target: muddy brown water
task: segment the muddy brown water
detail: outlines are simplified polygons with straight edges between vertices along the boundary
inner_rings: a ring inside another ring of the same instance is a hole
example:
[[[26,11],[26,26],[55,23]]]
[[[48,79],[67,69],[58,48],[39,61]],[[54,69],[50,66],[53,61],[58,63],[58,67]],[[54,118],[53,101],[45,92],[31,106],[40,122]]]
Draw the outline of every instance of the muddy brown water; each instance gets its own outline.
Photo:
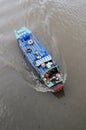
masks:
[[[85,130],[86,128],[86,111],[85,113],[86,107],[86,0],[74,0],[73,1],[69,0],[14,0],[16,1],[8,0],[0,0],[0,130],[50,130]],[[22,26],[27,26],[47,49],[49,50],[56,62],[60,64],[62,69],[67,76],[67,80],[65,86],[64,92],[54,95],[50,92],[42,93],[46,91],[44,91],[40,86],[41,84],[33,80],[33,72],[30,67],[28,67],[17,45],[17,42],[14,33],[15,30]],[[35,91],[35,85],[37,89]]]

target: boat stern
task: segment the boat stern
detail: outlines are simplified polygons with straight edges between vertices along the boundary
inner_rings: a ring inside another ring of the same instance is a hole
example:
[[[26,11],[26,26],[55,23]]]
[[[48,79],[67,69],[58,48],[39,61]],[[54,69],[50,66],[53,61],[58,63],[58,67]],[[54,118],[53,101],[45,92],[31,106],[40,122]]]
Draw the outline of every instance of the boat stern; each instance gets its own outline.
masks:
[[[63,83],[58,85],[57,85],[51,89],[55,90],[53,92],[55,93],[62,90],[64,88],[64,84]]]
[[[53,78],[50,78],[50,79],[46,77],[47,78],[43,78],[43,81],[44,83],[48,88],[53,90],[53,92],[57,92],[63,89],[64,87],[63,80],[60,74],[58,73],[55,75],[51,77]]]

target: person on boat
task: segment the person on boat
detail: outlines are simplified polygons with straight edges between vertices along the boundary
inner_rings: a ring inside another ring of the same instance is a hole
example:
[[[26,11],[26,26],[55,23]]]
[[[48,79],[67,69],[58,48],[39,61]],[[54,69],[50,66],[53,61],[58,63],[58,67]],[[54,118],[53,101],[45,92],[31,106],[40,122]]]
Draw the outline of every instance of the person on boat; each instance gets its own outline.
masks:
[[[49,74],[47,72],[44,77],[46,79],[45,82],[48,83],[49,81]]]

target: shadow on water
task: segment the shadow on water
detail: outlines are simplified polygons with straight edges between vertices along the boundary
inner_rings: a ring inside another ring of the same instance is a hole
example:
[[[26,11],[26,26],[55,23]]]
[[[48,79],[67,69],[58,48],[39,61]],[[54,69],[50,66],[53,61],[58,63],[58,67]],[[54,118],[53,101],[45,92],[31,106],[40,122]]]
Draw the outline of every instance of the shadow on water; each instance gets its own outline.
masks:
[[[65,96],[65,93],[63,88],[62,90],[56,93],[53,93],[53,95],[60,99],[61,98]]]

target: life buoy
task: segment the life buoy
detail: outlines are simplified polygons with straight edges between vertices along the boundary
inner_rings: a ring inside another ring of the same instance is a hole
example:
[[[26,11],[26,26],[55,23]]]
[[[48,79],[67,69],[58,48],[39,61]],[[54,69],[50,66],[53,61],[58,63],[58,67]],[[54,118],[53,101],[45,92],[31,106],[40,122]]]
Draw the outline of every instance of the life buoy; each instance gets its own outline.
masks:
[[[32,39],[27,42],[31,45],[34,43]]]

